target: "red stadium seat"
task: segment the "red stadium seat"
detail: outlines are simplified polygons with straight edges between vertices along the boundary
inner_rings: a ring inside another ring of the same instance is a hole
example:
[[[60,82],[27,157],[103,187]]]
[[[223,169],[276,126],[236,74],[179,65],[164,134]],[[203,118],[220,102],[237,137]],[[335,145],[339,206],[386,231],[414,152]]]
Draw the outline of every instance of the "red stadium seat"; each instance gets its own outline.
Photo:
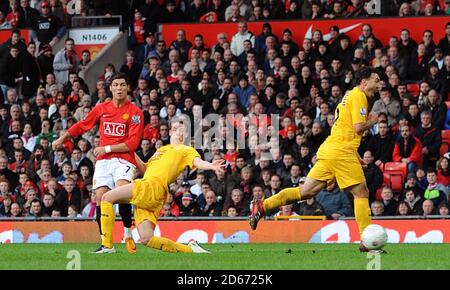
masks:
[[[420,92],[420,88],[418,84],[414,83],[410,83],[412,84],[407,84],[407,90],[412,96],[416,97],[418,96]]]
[[[442,141],[450,142],[450,130],[442,130],[441,133]]]
[[[403,184],[406,179],[407,175],[407,166],[405,163],[399,162],[386,162],[384,168],[384,183],[390,187],[394,193],[402,192],[403,188]]]
[[[379,166],[378,166],[381,171],[384,171],[384,163],[380,163]]]
[[[403,190],[403,186],[404,180],[402,176],[400,175],[391,175],[390,182],[391,180],[391,188],[394,193],[402,192]]]
[[[402,175],[402,178],[405,179],[407,175],[407,167],[406,163],[398,162],[386,162],[384,168],[384,172],[389,174],[394,173]]]
[[[450,130],[443,130],[441,131],[442,143],[440,149],[440,156],[442,156],[448,152],[449,152],[450,146]]]
[[[376,192],[376,194],[375,198],[377,201],[381,201],[382,199],[381,193],[382,191],[382,187],[380,187]]]
[[[390,187],[394,193],[399,193],[403,191],[403,187],[404,181],[405,179],[400,171],[395,172],[393,171],[391,172],[386,172],[383,174],[384,178],[384,180],[383,184]],[[381,190],[380,193],[381,195]]]
[[[450,144],[446,142],[443,141],[440,147],[440,156],[442,156],[448,152],[449,152],[450,146]]]
[[[383,185],[391,186],[390,185],[390,174],[386,173],[383,173]]]

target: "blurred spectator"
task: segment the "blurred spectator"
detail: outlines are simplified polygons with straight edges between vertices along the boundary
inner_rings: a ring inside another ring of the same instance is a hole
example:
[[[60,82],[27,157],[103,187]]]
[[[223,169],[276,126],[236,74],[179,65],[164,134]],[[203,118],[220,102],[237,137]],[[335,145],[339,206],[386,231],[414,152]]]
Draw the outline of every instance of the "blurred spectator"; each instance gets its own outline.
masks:
[[[235,56],[239,56],[244,50],[244,40],[250,40],[253,48],[254,46],[255,48],[255,37],[248,29],[247,23],[244,21],[238,23],[238,32],[232,37],[231,46],[231,51]],[[241,0],[236,0],[239,1]]]
[[[165,8],[162,12],[160,16],[160,20],[162,23],[171,22],[185,22],[187,19],[185,15],[181,10],[181,9],[177,7],[175,1],[171,0],[167,0],[165,4]]]
[[[199,214],[203,216],[220,216],[222,212],[222,208],[221,204],[217,201],[217,198],[215,194],[211,189],[204,194],[205,204],[205,205],[200,207]]]
[[[434,203],[434,207],[437,208],[439,204],[443,201],[448,201],[448,199],[447,188],[443,185],[438,183],[437,180],[437,174],[435,169],[429,169],[427,172],[428,187],[425,191],[424,196],[425,199],[430,200]]]
[[[138,63],[135,62],[135,55],[133,51],[129,50],[126,54],[126,63],[120,68],[120,72],[127,74],[131,88],[132,88],[133,91],[137,86],[139,77],[139,75],[142,69],[142,65]]]
[[[284,216],[285,217],[295,216],[299,216],[293,209],[293,205],[291,204],[287,204],[289,205],[284,205],[280,207],[280,211],[275,214],[274,217]],[[288,220],[297,220],[296,218],[292,218]]]
[[[407,202],[403,201],[400,201],[398,204],[396,214],[398,216],[408,216],[412,214],[411,210]]]
[[[397,121],[396,118],[400,113],[401,111],[400,103],[396,100],[392,98],[390,92],[388,88],[382,88],[380,92],[380,99],[376,101],[375,102],[372,108],[372,112],[378,113],[383,112],[387,114],[388,120],[388,125],[391,126],[395,125]]]
[[[374,157],[371,151],[367,150],[368,151],[364,152],[363,159],[365,166],[363,166],[363,170],[366,180],[367,185],[369,190],[369,202],[372,203],[375,199],[377,190],[382,186],[383,182],[383,173],[380,169],[374,162]]]
[[[446,55],[450,55],[450,22],[448,22],[445,26],[445,33],[444,37],[440,40],[438,45],[442,50],[442,52]],[[447,11],[446,12],[447,14]]]
[[[19,85],[23,79],[22,68],[23,70],[23,62],[22,58],[19,54],[19,49],[17,45],[11,45],[8,50],[8,54],[2,57],[0,64],[0,72],[1,84],[11,89],[16,89]]]
[[[298,212],[300,216],[317,216],[324,215],[324,209],[322,205],[313,197],[302,202],[300,204]]]
[[[23,65],[22,72],[23,76],[22,89],[22,94],[25,100],[27,101],[35,96],[38,87],[42,80],[41,77],[39,64],[35,56],[36,50],[36,45],[33,41],[27,44],[27,52],[23,56]]]
[[[442,128],[444,124],[445,118],[446,118],[447,108],[445,104],[442,100],[442,98],[436,90],[432,89],[430,89],[426,97],[422,106],[420,107],[421,111],[430,111],[432,115],[432,117],[431,124],[436,127],[438,128]]]
[[[17,203],[12,203],[11,206],[10,213],[10,217],[14,218],[18,218],[23,217],[23,210],[21,206]]]
[[[417,164],[422,162],[422,146],[421,141],[412,135],[410,135],[410,130],[408,126],[404,126],[400,128],[401,138],[396,142],[393,153],[393,162],[399,162],[406,163],[408,168],[408,172],[414,172]]]
[[[30,1],[28,0],[20,0],[19,15],[18,20],[16,26],[18,28],[32,28],[36,22],[39,16],[39,12],[35,9],[30,7]]]
[[[378,201],[375,201],[371,203],[371,208],[372,216],[376,217],[379,216],[383,216],[384,214],[384,204],[382,202]]]
[[[422,205],[422,215],[425,216],[432,215],[436,215],[436,212],[433,201],[429,200],[425,200]]]
[[[370,141],[368,145],[369,150],[371,150],[374,156],[373,156],[375,161],[374,163],[377,167],[384,163],[392,161],[393,153],[395,142],[390,134],[388,125],[386,121],[380,121],[378,124],[378,133]]]
[[[438,183],[442,184],[447,187],[450,185],[450,177],[449,160],[445,157],[441,157],[437,162],[437,172],[438,176],[437,181]]]
[[[394,198],[394,196],[391,188],[387,186],[383,186],[381,194],[382,200],[384,207],[383,215],[389,216],[393,216],[396,215],[396,211],[398,206],[398,202]]]
[[[43,212],[42,213],[42,208],[40,200],[36,198],[37,199],[33,199],[30,204],[29,215],[30,216],[35,218],[45,216]]]
[[[341,217],[347,217],[353,215],[353,209],[347,196],[344,192],[340,191],[335,182],[329,184],[325,190],[320,191],[316,197],[317,202],[318,202],[322,205],[324,210],[324,214],[332,219],[338,219]]]
[[[420,195],[419,195],[412,189],[406,189],[404,193],[405,198],[404,199],[405,202],[407,203],[411,213],[416,215],[420,214],[422,206],[423,201]]]
[[[67,217],[70,218],[82,217],[78,212],[78,208],[74,205],[70,205],[68,208],[68,212]]]
[[[41,15],[38,15],[33,23],[31,37],[35,43],[39,42],[40,49],[38,46],[37,48],[39,51],[42,47],[42,45],[48,44],[52,47],[64,36],[66,32],[66,28],[61,20],[57,16],[53,15],[49,2],[45,1],[40,2],[41,11]]]
[[[408,173],[405,185],[404,184],[404,188],[405,190],[409,189],[414,190],[415,194],[419,196],[423,196],[424,190],[426,190],[419,186],[416,174],[414,173]]]
[[[57,85],[58,84],[66,84],[69,79],[69,73],[76,73],[78,70],[79,60],[77,55],[74,49],[74,39],[68,38],[65,42],[65,48],[59,51],[55,56],[53,65]]]
[[[429,167],[431,162],[436,162],[439,156],[439,152],[441,144],[441,132],[431,123],[432,117],[431,112],[427,111],[423,111],[420,116],[421,120],[421,126],[416,127],[414,131],[414,136],[421,140],[422,146],[422,157],[424,166]]]
[[[51,193],[47,192],[45,193],[44,194],[42,200],[42,211],[43,215],[51,217],[53,211],[55,208],[55,198]]]
[[[249,212],[249,210],[244,200],[243,199],[243,193],[241,190],[237,189],[233,189],[231,193],[227,198],[224,203],[223,208],[226,213],[230,207],[236,208],[237,216],[248,216]]]
[[[0,217],[3,216],[10,216],[11,214],[11,206],[14,201],[14,200],[13,196],[9,193],[2,193],[1,199],[2,197],[2,202],[0,205]]]
[[[90,51],[86,49],[87,50],[83,50],[82,53],[81,59],[79,65],[79,71],[81,71],[85,70],[91,61],[91,55]]]
[[[7,20],[5,15],[3,11],[0,11],[0,30],[2,30],[11,29],[12,27],[9,21]]]
[[[197,216],[199,211],[197,203],[194,201],[190,193],[184,193],[182,196],[181,200],[181,204],[179,205],[180,215],[181,216]]]
[[[64,181],[64,186],[57,194],[55,198],[55,203],[56,201],[57,206],[61,211],[61,216],[68,216],[68,210],[69,206],[74,205],[77,209],[81,207],[82,199],[81,191],[77,188],[73,179],[68,176]]]
[[[444,216],[448,216],[450,211],[450,207],[448,203],[448,202],[444,202],[446,201],[440,203],[438,208],[439,214],[439,215]]]

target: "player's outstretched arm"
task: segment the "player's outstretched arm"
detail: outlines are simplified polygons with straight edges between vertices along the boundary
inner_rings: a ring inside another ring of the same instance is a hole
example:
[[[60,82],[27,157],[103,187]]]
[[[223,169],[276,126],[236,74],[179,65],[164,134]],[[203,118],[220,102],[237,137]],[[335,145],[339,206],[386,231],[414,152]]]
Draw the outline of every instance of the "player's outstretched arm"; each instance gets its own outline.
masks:
[[[209,162],[201,159],[200,157],[196,157],[194,160],[193,165],[198,169],[205,170],[209,170],[218,171],[225,170],[225,160],[214,160],[213,162]]]
[[[101,109],[100,111],[99,106],[96,106],[92,111],[88,113],[88,114],[84,119],[70,127],[64,134],[52,143],[52,147],[54,150],[60,147],[61,147],[65,140],[71,137],[75,137],[83,134],[89,130],[94,126],[97,124],[101,114]]]
[[[71,137],[71,135],[66,131],[65,133],[52,143],[52,147],[54,151],[55,150],[61,147],[65,140]]]

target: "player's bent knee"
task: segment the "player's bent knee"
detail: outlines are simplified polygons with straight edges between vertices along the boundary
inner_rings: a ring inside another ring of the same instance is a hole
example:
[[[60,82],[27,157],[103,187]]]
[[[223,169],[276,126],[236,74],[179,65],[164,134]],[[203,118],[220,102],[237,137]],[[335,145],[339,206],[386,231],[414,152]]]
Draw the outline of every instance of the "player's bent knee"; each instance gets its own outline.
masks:
[[[351,193],[353,194],[355,198],[368,198],[369,196],[369,191],[366,185],[364,184],[360,184],[351,189]]]
[[[114,201],[112,195],[108,193],[104,194],[103,194],[101,198],[101,201],[104,202],[108,202],[113,203]]]

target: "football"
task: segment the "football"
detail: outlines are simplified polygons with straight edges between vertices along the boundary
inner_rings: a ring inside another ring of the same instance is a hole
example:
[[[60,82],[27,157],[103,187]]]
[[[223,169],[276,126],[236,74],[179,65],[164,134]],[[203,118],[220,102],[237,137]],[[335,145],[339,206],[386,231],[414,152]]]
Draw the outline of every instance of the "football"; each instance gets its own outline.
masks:
[[[382,226],[375,224],[371,224],[365,228],[362,234],[362,241],[365,247],[366,247],[370,250],[372,250],[381,249],[386,243],[388,239],[388,236],[386,230]]]

